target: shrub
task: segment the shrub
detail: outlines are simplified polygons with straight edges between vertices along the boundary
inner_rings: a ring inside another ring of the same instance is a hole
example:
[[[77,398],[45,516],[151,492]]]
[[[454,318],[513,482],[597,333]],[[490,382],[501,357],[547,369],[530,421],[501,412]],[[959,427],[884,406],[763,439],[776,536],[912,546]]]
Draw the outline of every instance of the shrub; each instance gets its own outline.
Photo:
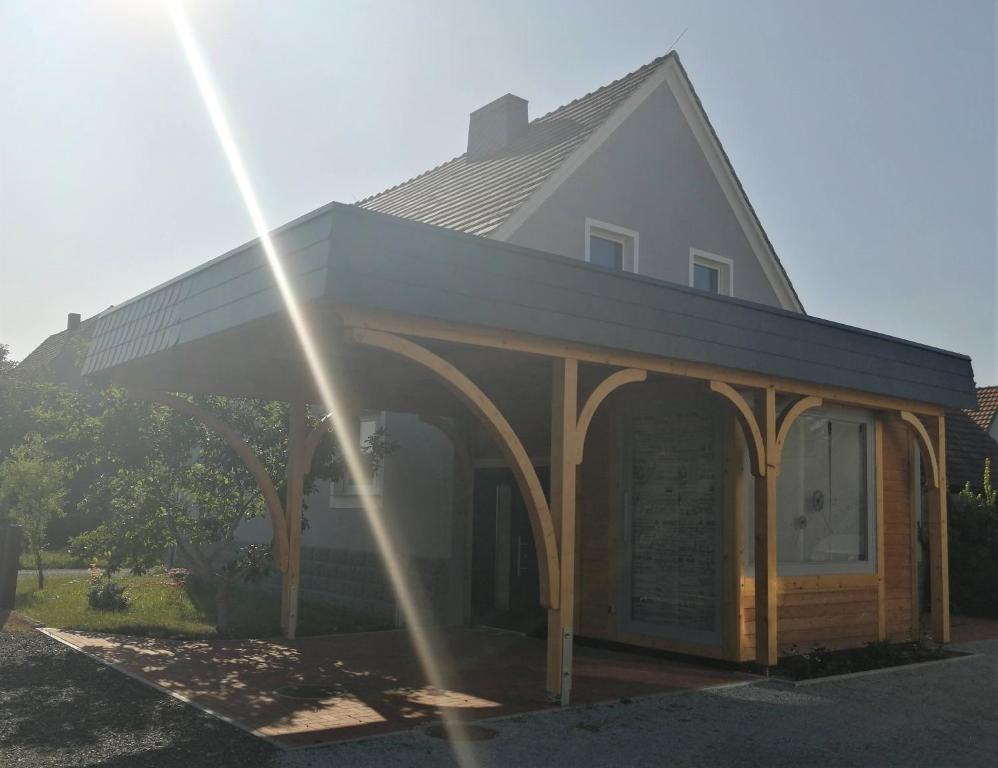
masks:
[[[89,606],[95,610],[113,612],[121,612],[128,608],[129,602],[124,593],[124,586],[106,577],[99,577],[92,580],[87,594]]]
[[[968,483],[960,493],[953,497],[949,514],[949,567],[951,598],[954,608],[964,614],[980,616],[998,616],[998,507],[995,490],[991,485],[991,462],[986,460],[982,493],[974,493]]]

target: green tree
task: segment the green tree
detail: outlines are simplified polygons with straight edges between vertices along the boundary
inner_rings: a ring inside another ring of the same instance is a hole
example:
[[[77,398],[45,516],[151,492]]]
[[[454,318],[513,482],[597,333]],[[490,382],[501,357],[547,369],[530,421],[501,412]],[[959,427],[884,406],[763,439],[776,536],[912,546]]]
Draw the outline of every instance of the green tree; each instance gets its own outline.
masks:
[[[0,466],[0,508],[11,521],[21,526],[26,546],[35,559],[39,589],[44,587],[42,553],[49,522],[63,513],[61,504],[65,493],[65,467],[63,462],[53,459],[47,452],[39,435],[31,434],[23,443],[12,450],[9,456]]]
[[[265,514],[265,504],[255,478],[221,438],[201,425],[166,408],[121,401],[105,414],[99,426],[102,434],[95,442],[116,459],[115,471],[104,474],[92,486],[89,502],[107,506],[110,519],[94,530],[76,537],[71,544],[72,551],[104,564],[111,573],[124,567],[139,572],[162,562],[166,551],[177,549],[197,580],[215,588],[218,629],[224,633],[229,629],[229,595],[235,579],[253,581],[269,568],[270,547],[237,544],[235,537],[240,523]],[[287,404],[204,396],[197,401],[232,426],[257,453],[283,498],[287,461]],[[306,497],[319,480],[338,480],[345,468],[331,437],[321,443],[305,482]],[[380,433],[364,446],[364,456],[374,466],[389,447]],[[308,424],[315,426],[319,419],[310,415]]]
[[[9,345],[0,343],[0,376],[8,375],[16,366],[18,362],[11,359]]]

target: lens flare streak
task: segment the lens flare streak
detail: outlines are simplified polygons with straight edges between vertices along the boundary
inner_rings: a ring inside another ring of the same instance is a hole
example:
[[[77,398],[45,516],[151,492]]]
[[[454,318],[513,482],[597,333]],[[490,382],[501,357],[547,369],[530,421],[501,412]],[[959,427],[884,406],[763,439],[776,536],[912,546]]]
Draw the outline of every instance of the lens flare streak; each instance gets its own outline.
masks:
[[[292,324],[344,458],[348,471],[357,486],[365,485],[366,468],[358,446],[354,443],[326,365],[274,244],[244,163],[182,3],[168,2],[168,9],[183,51],[248,213]],[[430,685],[441,691],[448,691],[447,679],[434,647],[428,623],[420,616],[418,605],[401,565],[398,549],[377,505],[370,496],[361,495],[362,503],[366,517],[387,570],[415,650]],[[465,736],[463,723],[452,713],[444,711],[443,717],[457,761],[462,766],[473,766],[475,762]]]

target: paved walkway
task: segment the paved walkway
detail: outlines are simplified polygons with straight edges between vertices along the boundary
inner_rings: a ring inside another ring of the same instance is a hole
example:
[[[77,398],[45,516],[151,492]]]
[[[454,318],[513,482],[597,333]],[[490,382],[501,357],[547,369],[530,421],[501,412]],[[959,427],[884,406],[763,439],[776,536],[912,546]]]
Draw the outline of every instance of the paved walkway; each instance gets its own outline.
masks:
[[[679,768],[722,766],[749,768],[883,766],[905,768],[994,765],[998,751],[998,639],[963,646],[983,655],[798,687],[776,681],[655,696],[633,702],[533,714],[485,723],[495,733],[492,740],[469,743],[472,764],[475,768],[498,768],[504,766],[557,768],[637,766]],[[274,768],[372,768],[448,766],[456,764],[448,743],[418,731],[374,740],[274,754]]]
[[[234,721],[255,732],[291,747],[346,740],[404,730],[439,720],[445,712],[466,721],[552,708],[543,692],[545,643],[509,632],[455,628],[442,635],[443,651],[439,656],[450,674],[451,690],[428,688],[404,630],[306,638],[295,641],[177,641],[49,630],[53,636]],[[657,658],[579,647],[575,657],[573,702],[592,703],[702,687],[753,679],[741,673]],[[279,690],[295,683],[327,687],[318,701],[290,698]]]

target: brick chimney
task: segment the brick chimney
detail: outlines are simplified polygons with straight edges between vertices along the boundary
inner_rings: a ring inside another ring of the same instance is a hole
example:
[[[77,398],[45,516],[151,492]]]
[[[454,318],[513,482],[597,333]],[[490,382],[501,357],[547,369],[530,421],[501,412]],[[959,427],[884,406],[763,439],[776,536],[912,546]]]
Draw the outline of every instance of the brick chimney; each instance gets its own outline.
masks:
[[[67,319],[67,324],[66,329],[71,332],[76,331],[80,327],[81,321],[81,314],[77,313],[69,313]]]
[[[526,132],[528,125],[528,104],[526,100],[512,94],[507,94],[472,112],[470,116],[467,154],[469,159],[476,160],[498,153]]]

